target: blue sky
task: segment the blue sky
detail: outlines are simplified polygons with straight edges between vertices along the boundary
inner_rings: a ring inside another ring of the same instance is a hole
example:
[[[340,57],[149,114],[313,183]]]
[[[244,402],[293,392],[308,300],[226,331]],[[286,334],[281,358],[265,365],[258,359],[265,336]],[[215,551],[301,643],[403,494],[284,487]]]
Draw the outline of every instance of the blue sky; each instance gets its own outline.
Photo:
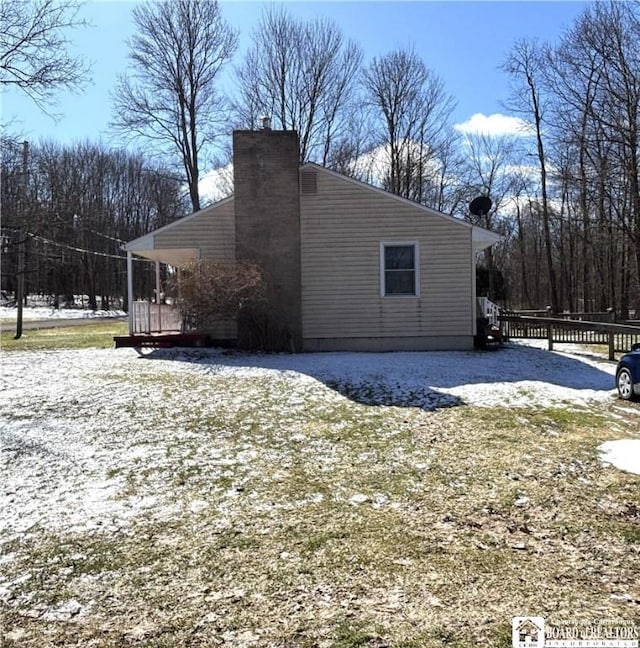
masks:
[[[507,114],[503,104],[509,94],[509,81],[499,67],[514,41],[526,36],[554,42],[586,6],[587,2],[525,1],[482,2],[478,1],[330,2],[317,2],[300,0],[283,3],[293,15],[305,18],[320,16],[333,18],[347,36],[358,42],[364,51],[365,62],[398,46],[413,46],[430,68],[444,80],[446,90],[458,101],[453,120],[459,124],[468,122],[473,115]],[[2,96],[2,122],[8,124],[11,133],[33,141],[50,138],[66,143],[86,139],[111,143],[108,126],[111,115],[110,93],[115,85],[117,74],[126,71],[127,39],[132,33],[130,14],[134,3],[122,0],[88,0],[81,13],[94,25],[71,33],[74,51],[82,54],[93,63],[93,80],[81,94],[58,93],[59,104],[50,110],[62,116],[55,122],[26,99],[13,91]],[[268,3],[228,0],[220,3],[225,17],[240,33],[239,60],[250,41],[250,34]],[[495,117],[494,123],[509,123]]]

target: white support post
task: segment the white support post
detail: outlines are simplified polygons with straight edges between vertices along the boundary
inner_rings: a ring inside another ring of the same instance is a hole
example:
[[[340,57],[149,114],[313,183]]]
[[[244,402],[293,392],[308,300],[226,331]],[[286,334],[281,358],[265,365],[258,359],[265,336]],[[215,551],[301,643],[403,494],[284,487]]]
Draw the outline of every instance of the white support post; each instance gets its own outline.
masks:
[[[160,262],[156,260],[155,265],[156,291],[156,303],[158,315],[158,331],[162,333],[161,310],[161,301],[160,296],[161,292],[160,271]]]
[[[133,256],[131,251],[127,250],[127,286],[128,310],[129,336],[133,335],[134,330],[133,295]]]
[[[471,281],[472,315],[472,335],[474,336],[478,334],[477,327],[477,321],[478,315],[477,311],[476,280],[477,254],[472,249],[471,258]]]

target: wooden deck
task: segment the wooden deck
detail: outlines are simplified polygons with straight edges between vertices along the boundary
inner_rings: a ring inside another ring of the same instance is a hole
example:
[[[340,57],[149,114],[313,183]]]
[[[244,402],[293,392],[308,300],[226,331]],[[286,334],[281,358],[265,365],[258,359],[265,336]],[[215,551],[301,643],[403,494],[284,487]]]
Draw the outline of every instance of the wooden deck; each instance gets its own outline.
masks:
[[[614,360],[616,352],[624,353],[630,350],[634,344],[640,343],[640,326],[617,323],[607,323],[600,321],[574,320],[557,317],[539,317],[523,316],[516,312],[510,312],[504,311],[500,316],[502,330],[506,338],[519,338],[542,339],[548,340],[548,349],[553,350],[554,343],[571,343],[589,345],[608,345],[608,354],[609,360]]]
[[[131,347],[136,348],[159,348],[182,347],[201,347],[212,346],[213,343],[207,334],[197,333],[169,333],[165,334],[140,334],[125,336],[114,336],[115,348]]]

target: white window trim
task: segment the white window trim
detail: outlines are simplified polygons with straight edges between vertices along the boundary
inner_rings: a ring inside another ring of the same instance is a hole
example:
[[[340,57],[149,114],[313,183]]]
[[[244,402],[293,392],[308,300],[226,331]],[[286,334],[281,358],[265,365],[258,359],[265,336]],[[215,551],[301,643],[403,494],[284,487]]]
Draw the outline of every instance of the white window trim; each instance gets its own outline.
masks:
[[[380,279],[380,297],[390,299],[415,299],[420,297],[421,290],[420,273],[420,251],[418,241],[413,240],[409,241],[404,240],[400,241],[394,241],[386,240],[380,242],[379,247]],[[385,292],[385,256],[384,252],[386,246],[413,246],[414,250],[415,294],[410,295],[394,294],[387,295]]]

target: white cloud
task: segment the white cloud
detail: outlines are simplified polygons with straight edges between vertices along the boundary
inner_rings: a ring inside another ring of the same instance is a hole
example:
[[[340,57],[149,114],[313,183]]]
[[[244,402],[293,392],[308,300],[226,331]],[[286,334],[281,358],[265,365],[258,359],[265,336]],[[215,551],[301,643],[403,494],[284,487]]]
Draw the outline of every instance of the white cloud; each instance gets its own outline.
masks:
[[[533,164],[515,164],[513,165],[506,165],[504,169],[505,174],[516,175],[523,176],[535,182],[539,183],[540,179],[540,167]]]
[[[481,113],[476,113],[471,118],[464,122],[454,125],[455,130],[464,134],[471,135],[475,134],[496,137],[505,136],[509,135],[519,137],[528,137],[534,134],[532,125],[520,118],[497,113],[488,116]]]
[[[354,177],[378,187],[382,187],[390,168],[391,158],[390,148],[388,144],[384,144],[375,147],[361,154],[351,162]],[[440,160],[435,156],[429,156],[427,151],[417,141],[403,140],[398,144],[406,150],[410,150],[416,159],[421,155],[428,157],[423,162],[425,175],[431,174],[437,177],[440,173]]]
[[[225,166],[211,170],[204,174],[200,179],[198,184],[199,190],[203,203],[207,204],[214,203],[225,198],[233,193],[233,165],[230,163]]]

